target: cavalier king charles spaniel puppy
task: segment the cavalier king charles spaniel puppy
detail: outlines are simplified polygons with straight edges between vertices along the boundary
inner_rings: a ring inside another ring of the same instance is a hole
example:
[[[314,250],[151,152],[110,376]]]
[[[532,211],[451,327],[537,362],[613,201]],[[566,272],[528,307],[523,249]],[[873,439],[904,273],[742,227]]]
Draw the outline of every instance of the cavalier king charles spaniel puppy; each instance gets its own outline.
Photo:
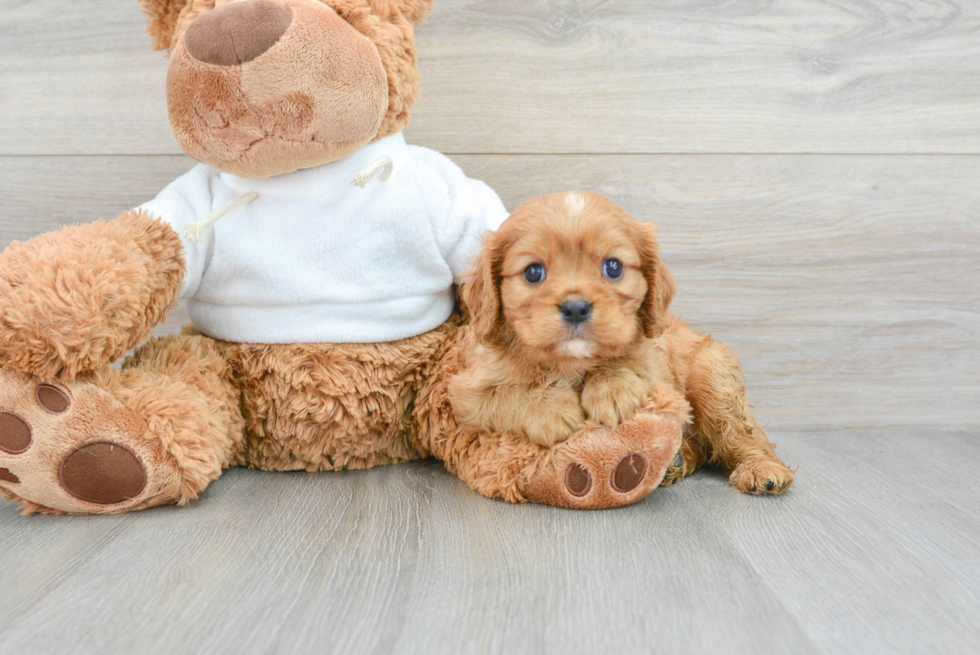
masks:
[[[725,345],[697,333],[667,311],[675,291],[674,279],[661,260],[653,226],[638,221],[605,197],[585,192],[570,192],[533,199],[520,206],[499,230],[487,236],[471,277],[460,292],[470,320],[463,369],[449,382],[450,401],[460,421],[488,432],[509,432],[546,448],[559,444],[580,430],[598,426],[617,427],[646,405],[656,386],[669,385],[690,402],[694,420],[686,427],[678,464],[669,472],[665,484],[675,483],[708,461],[724,467],[736,489],[748,493],[782,493],[793,483],[794,473],[778,457],[746,400],[740,364]]]

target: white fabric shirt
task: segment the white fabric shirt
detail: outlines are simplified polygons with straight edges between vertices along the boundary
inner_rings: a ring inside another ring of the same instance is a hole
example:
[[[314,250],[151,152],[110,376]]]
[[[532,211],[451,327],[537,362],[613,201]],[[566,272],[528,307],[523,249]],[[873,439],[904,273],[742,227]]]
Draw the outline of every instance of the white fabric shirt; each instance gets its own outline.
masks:
[[[264,180],[250,180],[219,172],[201,163],[140,208],[169,223],[182,239],[188,267],[181,294],[196,329],[221,340],[256,343],[333,343],[390,341],[421,334],[439,326],[450,316],[454,306],[452,285],[463,280],[485,232],[497,229],[508,214],[496,193],[487,184],[467,178],[460,168],[439,152],[407,144],[401,132],[370,144],[345,160]],[[257,199],[230,212],[205,231],[199,244],[186,238],[186,227],[249,192],[258,193]],[[391,178],[383,182],[381,172],[361,188],[351,184],[357,173],[385,155],[394,162]]]

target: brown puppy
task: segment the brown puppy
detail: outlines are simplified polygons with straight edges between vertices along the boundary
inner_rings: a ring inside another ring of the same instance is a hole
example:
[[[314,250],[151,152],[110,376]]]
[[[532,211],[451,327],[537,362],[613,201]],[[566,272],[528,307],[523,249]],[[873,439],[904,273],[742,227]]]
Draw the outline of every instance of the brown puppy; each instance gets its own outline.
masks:
[[[448,392],[459,419],[488,432],[510,432],[543,446],[555,446],[589,423],[617,427],[645,405],[657,385],[671,385],[691,403],[694,417],[681,450],[682,463],[663,484],[676,482],[709,460],[729,470],[731,483],[742,492],[779,494],[792,484],[795,474],[780,461],[745,398],[741,368],[731,350],[707,336],[696,334],[667,310],[674,293],[673,277],[661,261],[654,230],[600,195],[574,191],[531,200],[521,205],[499,230],[487,237],[471,280],[461,291],[471,317],[473,340],[466,351],[466,366],[451,382]]]

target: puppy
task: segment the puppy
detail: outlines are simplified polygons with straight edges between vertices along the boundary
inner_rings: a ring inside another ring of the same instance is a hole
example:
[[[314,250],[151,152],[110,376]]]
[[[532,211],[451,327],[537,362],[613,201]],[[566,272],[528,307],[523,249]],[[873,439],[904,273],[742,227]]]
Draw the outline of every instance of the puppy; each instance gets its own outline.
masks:
[[[647,404],[656,387],[667,385],[686,397],[694,413],[681,450],[682,463],[669,474],[666,484],[676,482],[710,460],[729,471],[731,484],[746,493],[781,493],[791,485],[795,475],[777,456],[746,400],[739,362],[727,347],[693,331],[668,311],[675,289],[673,278],[662,262],[653,227],[636,220],[607,198],[584,191],[545,196],[522,204],[498,231],[487,236],[471,277],[460,293],[470,316],[464,367],[449,383],[450,400],[459,420],[489,432],[509,432],[546,448],[561,443],[583,428],[599,425],[615,428]]]

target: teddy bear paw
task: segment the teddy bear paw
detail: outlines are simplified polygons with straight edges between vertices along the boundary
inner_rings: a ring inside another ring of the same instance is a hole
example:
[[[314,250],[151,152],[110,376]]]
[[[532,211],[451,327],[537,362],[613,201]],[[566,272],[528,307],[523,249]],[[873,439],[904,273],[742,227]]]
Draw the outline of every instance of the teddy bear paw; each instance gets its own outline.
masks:
[[[526,490],[527,499],[535,502],[575,509],[595,509],[619,507],[638,502],[659,485],[680,447],[682,438],[681,426],[675,419],[644,411],[615,429],[595,428],[581,432],[549,452],[549,456],[542,460],[531,475]]]
[[[143,420],[104,390],[89,382],[44,383],[20,373],[0,369],[0,493],[6,500],[20,500],[26,512],[97,514],[122,512],[151,504],[150,499],[161,496],[162,486],[158,481],[174,477],[158,447],[144,437],[146,426]]]

